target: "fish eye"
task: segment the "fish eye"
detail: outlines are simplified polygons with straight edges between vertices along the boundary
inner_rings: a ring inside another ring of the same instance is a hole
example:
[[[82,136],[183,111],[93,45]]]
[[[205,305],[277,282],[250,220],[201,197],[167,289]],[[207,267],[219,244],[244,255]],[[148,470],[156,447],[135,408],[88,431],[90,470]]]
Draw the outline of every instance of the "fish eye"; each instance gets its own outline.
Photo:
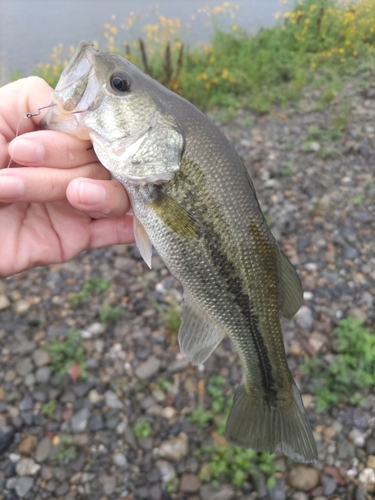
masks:
[[[114,91],[115,90],[124,93],[129,91],[130,89],[130,83],[129,79],[125,73],[120,72],[116,72],[111,76],[110,80],[110,84]]]

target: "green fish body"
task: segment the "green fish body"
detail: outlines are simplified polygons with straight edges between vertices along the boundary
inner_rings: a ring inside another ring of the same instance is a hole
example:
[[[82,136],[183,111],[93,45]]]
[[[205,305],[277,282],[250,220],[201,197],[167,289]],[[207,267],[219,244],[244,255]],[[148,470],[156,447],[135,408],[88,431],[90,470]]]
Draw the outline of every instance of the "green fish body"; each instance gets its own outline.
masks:
[[[240,356],[244,370],[243,382],[237,389],[227,423],[226,436],[229,442],[259,451],[281,451],[296,461],[315,462],[317,455],[315,442],[305,414],[300,395],[287,365],[279,317],[279,312],[290,319],[301,306],[302,290],[297,274],[271,234],[260,208],[252,182],[241,160],[226,138],[210,120],[190,103],[165,88],[120,56],[97,51],[90,42],[81,42],[71,61],[63,73],[52,97],[53,105],[45,119],[45,127],[91,139],[99,159],[125,187],[129,195],[133,211],[136,242],[146,262],[151,266],[151,249],[153,245],[173,275],[182,282],[184,290],[183,314],[179,334],[180,351],[193,363],[199,364],[205,361],[225,335],[229,336]]]

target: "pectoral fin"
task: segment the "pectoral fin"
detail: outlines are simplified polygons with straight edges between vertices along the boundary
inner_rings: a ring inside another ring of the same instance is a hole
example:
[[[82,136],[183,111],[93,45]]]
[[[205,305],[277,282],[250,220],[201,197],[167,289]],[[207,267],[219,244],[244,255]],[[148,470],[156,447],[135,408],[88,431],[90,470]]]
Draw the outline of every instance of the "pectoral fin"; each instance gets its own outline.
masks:
[[[179,330],[178,339],[181,351],[188,360],[195,364],[201,364],[206,360],[218,344],[220,343],[224,336],[215,325],[212,324],[212,320],[207,317],[192,301],[185,299],[183,309],[181,325]]]
[[[134,232],[135,238],[136,243],[141,255],[151,270],[152,250],[152,244],[141,222],[133,215]]]

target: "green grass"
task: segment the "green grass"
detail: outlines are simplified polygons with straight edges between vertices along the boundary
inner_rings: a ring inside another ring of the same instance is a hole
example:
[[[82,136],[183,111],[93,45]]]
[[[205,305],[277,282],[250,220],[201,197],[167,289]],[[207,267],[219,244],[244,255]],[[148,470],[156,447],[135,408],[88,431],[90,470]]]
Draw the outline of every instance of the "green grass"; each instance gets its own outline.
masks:
[[[134,435],[138,438],[148,438],[151,436],[152,430],[150,423],[147,421],[142,420],[136,423],[133,428]]]
[[[47,342],[44,347],[50,356],[51,360],[51,367],[53,371],[62,374],[68,374],[70,369],[73,364],[78,364],[81,378],[86,378],[86,366],[85,353],[83,348],[80,344],[81,339],[79,331],[73,331],[68,334],[67,338],[61,341],[54,339]]]
[[[218,488],[223,484],[229,482],[238,487],[244,487],[251,478],[255,479],[265,475],[269,487],[274,486],[274,477],[276,470],[274,456],[267,453],[261,453],[228,444],[222,446],[215,442],[200,449],[196,453],[200,460],[205,462],[199,477],[204,482],[209,482]],[[209,429],[219,435],[224,435],[227,417],[232,403],[232,397],[228,397],[226,381],[222,376],[214,376],[209,379],[207,383],[208,409],[198,407],[189,415],[188,420],[201,432]]]
[[[280,17],[278,25],[271,29],[263,29],[255,35],[249,36],[234,23],[228,31],[219,30],[220,23],[211,22],[214,27],[212,39],[209,44],[192,47],[183,46],[177,21],[160,16],[160,23],[152,26],[144,24],[141,41],[129,42],[129,33],[121,32],[121,28],[106,22],[108,45],[105,49],[121,53],[126,44],[126,57],[171,89],[182,95],[204,111],[220,106],[223,119],[228,120],[239,107],[247,107],[266,113],[273,104],[284,104],[289,101],[298,99],[301,90],[307,85],[323,89],[318,104],[323,107],[335,99],[346,78],[357,74],[364,80],[369,76],[375,61],[375,0],[364,0],[358,2],[327,0],[304,0],[297,3],[294,9]],[[71,54],[60,45],[53,50],[52,63],[40,64],[36,71],[54,86],[64,65]],[[214,19],[217,12],[226,16],[225,5],[221,9],[213,8],[210,20]],[[134,17],[129,25],[135,23]]]
[[[59,462],[64,463],[66,463],[76,458],[77,454],[77,449],[73,442],[72,438],[69,436],[63,435],[61,438],[60,448],[56,456]]]
[[[57,403],[57,401],[55,400],[50,400],[50,401],[44,404],[41,409],[41,414],[45,416],[49,419],[52,420],[54,415]]]
[[[339,323],[334,332],[337,353],[333,362],[327,365],[324,361],[315,356],[304,366],[305,372],[318,381],[315,391],[317,410],[323,411],[340,402],[348,402],[355,404],[361,402],[361,390],[375,386],[375,334],[363,326],[363,321],[349,317]]]
[[[110,324],[120,319],[124,316],[125,312],[123,309],[117,307],[113,307],[109,304],[105,304],[99,312],[99,318],[100,322],[106,324]]]
[[[98,294],[103,292],[109,289],[111,285],[107,279],[100,277],[92,277],[87,280],[80,291],[74,294],[70,297],[70,301],[72,305],[77,306],[83,304],[90,296]]]

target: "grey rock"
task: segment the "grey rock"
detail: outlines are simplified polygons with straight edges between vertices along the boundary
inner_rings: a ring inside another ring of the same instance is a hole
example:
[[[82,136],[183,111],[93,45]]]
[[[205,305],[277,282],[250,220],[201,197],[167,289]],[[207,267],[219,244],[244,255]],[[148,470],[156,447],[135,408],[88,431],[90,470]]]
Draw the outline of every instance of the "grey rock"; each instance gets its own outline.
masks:
[[[96,414],[91,417],[88,422],[88,429],[93,432],[96,432],[102,430],[104,426],[104,423],[102,415],[99,413],[100,414]]]
[[[162,492],[161,488],[159,484],[155,483],[156,484],[151,485],[149,489],[149,496],[150,500],[161,500],[162,498]]]
[[[62,467],[56,467],[54,470],[54,477],[60,482],[64,481],[66,479],[67,473],[66,469]]]
[[[3,426],[1,427],[0,428],[0,452],[2,452],[6,450],[12,443],[14,438],[15,432],[12,426]]]
[[[33,459],[29,458],[21,458],[17,463],[16,467],[16,471],[19,476],[34,476],[40,469],[40,465],[36,464]]]
[[[158,372],[161,364],[161,361],[157,358],[153,356],[151,356],[146,362],[138,366],[135,371],[136,376],[141,379],[146,379],[150,378]]]
[[[133,432],[130,426],[127,425],[124,430],[124,437],[126,442],[129,446],[135,450],[137,449],[137,443]]]
[[[24,355],[30,353],[34,351],[36,346],[35,342],[27,340],[24,340],[19,343],[14,347],[13,352],[16,354]]]
[[[27,411],[32,410],[34,405],[33,400],[33,398],[29,395],[27,395],[20,403],[19,407],[20,411]]]
[[[50,438],[46,437],[44,437],[40,442],[37,447],[36,451],[35,458],[38,463],[40,463],[44,462],[47,458],[50,452],[52,443],[51,442]]]
[[[181,476],[180,483],[180,491],[184,493],[194,493],[199,491],[201,487],[201,481],[197,475],[189,473],[186,473]],[[231,500],[231,499],[233,495],[232,496],[228,498],[222,499],[220,500]]]
[[[50,337],[56,337],[65,336],[67,332],[67,328],[64,326],[60,326],[50,325],[47,330],[47,335]]]
[[[86,462],[86,458],[84,453],[82,453],[78,456],[79,457],[70,463],[70,468],[74,471],[76,472],[81,471],[84,466]]]
[[[107,390],[104,395],[105,399],[105,403],[109,408],[116,409],[121,409],[124,407],[123,403],[119,400],[118,396],[112,391]]]
[[[353,260],[359,257],[359,251],[354,247],[345,247],[343,251],[343,258],[351,260]]]
[[[71,420],[72,432],[75,433],[81,433],[85,431],[86,430],[89,416],[89,409],[85,408],[82,409],[75,414],[74,415]]]
[[[43,366],[43,367],[38,368],[35,374],[36,378],[36,382],[42,384],[46,384],[50,381],[51,375],[51,368],[47,366]]]
[[[120,468],[124,468],[127,464],[127,460],[125,455],[121,453],[117,452],[118,453],[115,453],[113,457],[113,461],[116,466]]]
[[[302,328],[309,330],[311,330],[313,326],[313,317],[312,310],[308,307],[304,305],[300,308],[295,317],[296,319],[297,324]]]
[[[116,480],[114,477],[106,476],[102,483],[103,485],[103,492],[107,495],[111,495],[114,491],[116,487]]]
[[[337,451],[337,455],[339,459],[343,459],[350,460],[355,456],[355,449],[354,444],[346,440],[345,440],[338,442]]]
[[[371,437],[368,438],[366,442],[366,452],[369,456],[371,453],[371,455],[375,454],[375,438],[371,436]]]
[[[214,496],[218,493],[219,493],[217,489],[215,489],[212,485],[208,484],[203,484],[200,491],[201,500],[213,500]]]
[[[351,215],[351,217],[360,222],[365,222],[363,223],[371,222],[373,219],[373,217],[370,213],[366,212],[353,212]]]
[[[42,367],[46,365],[50,364],[50,358],[49,354],[45,351],[41,349],[37,349],[33,354],[33,360],[36,366],[38,367]]]
[[[73,390],[76,395],[78,398],[82,398],[87,395],[88,392],[95,387],[96,383],[96,380],[90,380],[77,384],[73,386]]]
[[[24,476],[22,477],[15,477],[11,478],[7,481],[6,485],[8,489],[14,489],[20,498],[24,498],[29,492],[33,486],[34,484],[34,480],[32,477]]]
[[[33,364],[30,358],[20,358],[16,364],[16,369],[17,373],[23,377],[25,377],[25,376],[33,371]]]
[[[65,481],[59,485],[56,490],[56,496],[59,497],[64,495],[69,492],[70,487],[68,482],[66,481]]]
[[[321,476],[321,481],[324,495],[328,497],[329,496],[333,493],[334,493],[337,487],[337,485],[335,481],[332,477],[324,475]]]
[[[284,478],[280,477],[281,478],[276,478],[276,483],[274,487],[273,488],[269,488],[268,493],[269,491],[269,496],[270,500],[286,500],[286,498],[285,483]]]

